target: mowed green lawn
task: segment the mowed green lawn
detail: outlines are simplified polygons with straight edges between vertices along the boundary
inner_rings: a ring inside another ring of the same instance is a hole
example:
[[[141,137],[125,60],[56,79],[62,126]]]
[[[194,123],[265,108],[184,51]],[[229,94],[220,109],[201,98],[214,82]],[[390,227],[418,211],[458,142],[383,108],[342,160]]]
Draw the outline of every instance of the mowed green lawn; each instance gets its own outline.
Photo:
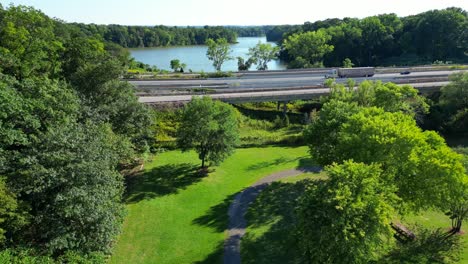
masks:
[[[240,149],[206,176],[199,176],[197,169],[200,163],[195,152],[185,153],[178,151],[171,151],[156,156],[152,162],[146,164],[145,172],[131,179],[129,185],[129,193],[126,198],[128,205],[128,213],[123,227],[123,231],[116,245],[110,263],[220,263],[222,256],[222,247],[227,225],[227,213],[228,207],[234,195],[239,191],[271,173],[300,166],[305,166],[311,163],[306,147],[264,147]]]

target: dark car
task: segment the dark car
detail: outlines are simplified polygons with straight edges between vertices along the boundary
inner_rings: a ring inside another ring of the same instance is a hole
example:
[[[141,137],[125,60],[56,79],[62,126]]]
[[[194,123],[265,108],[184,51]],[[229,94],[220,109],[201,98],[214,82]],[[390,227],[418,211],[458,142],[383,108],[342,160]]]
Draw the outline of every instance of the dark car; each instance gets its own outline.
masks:
[[[402,75],[407,75],[411,73],[410,71],[403,71],[399,73]]]

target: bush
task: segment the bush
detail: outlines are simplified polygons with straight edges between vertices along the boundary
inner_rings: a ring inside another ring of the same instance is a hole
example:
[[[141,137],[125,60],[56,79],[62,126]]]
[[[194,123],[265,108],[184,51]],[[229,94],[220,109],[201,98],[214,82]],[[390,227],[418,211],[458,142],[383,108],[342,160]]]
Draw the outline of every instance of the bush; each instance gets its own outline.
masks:
[[[95,252],[87,254],[83,254],[75,251],[67,251],[61,256],[57,259],[52,258],[51,256],[43,255],[38,254],[37,252],[31,249],[19,248],[21,249],[7,249],[0,252],[0,263],[8,263],[35,264],[61,264],[65,263],[74,264],[102,264],[106,263],[106,256],[101,253]]]

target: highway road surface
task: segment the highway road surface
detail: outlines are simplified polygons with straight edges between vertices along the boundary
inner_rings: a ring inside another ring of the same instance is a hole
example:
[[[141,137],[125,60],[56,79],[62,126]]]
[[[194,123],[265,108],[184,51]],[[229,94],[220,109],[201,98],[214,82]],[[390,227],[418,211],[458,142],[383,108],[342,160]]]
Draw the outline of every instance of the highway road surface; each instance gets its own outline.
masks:
[[[211,97],[228,102],[236,102],[239,100],[243,102],[250,98],[249,102],[254,101],[265,101],[269,100],[274,101],[281,98],[287,100],[310,99],[312,95],[318,96],[329,92],[327,89],[322,87],[325,80],[324,75],[326,71],[302,71],[292,71],[256,73],[251,73],[245,74],[239,77],[210,79],[168,80],[147,80],[129,81],[140,93],[140,102],[147,103],[178,102],[182,102],[190,100],[194,93],[190,92],[196,89],[209,89]],[[384,82],[393,82],[401,84],[408,83],[416,87],[417,82],[421,89],[432,88],[439,88],[448,81],[448,76],[459,71],[423,71],[419,72],[413,72],[408,75],[402,75],[398,73],[375,74],[373,77],[361,78],[353,78],[357,83],[367,80],[380,80]],[[335,80],[341,83],[348,81],[344,78]]]

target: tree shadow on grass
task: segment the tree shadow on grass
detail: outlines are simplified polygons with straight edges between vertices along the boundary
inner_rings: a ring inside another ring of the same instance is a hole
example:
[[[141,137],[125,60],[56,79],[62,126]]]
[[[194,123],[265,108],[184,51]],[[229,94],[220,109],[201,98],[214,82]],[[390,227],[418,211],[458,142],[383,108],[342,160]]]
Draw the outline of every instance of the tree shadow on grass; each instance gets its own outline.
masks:
[[[162,196],[175,193],[184,188],[201,180],[206,174],[201,173],[198,167],[192,164],[186,163],[182,164],[170,164],[156,167],[152,169],[127,178],[126,181],[127,187],[127,191],[124,197],[124,201],[127,203],[135,203],[142,200],[151,199]]]
[[[305,157],[303,157],[299,158],[297,167],[298,169],[303,168],[307,168],[311,171],[309,172],[317,172],[321,171],[321,167],[314,159],[309,156]]]
[[[229,220],[228,215],[228,211],[231,204],[234,198],[238,193],[231,195],[227,197],[220,203],[211,207],[205,214],[193,220],[192,223],[193,224],[206,227],[209,227],[213,229],[217,232],[221,232],[225,231],[228,227]]]
[[[194,262],[194,264],[208,264],[223,263],[224,242],[218,244],[215,250],[208,255],[203,260]]]
[[[249,232],[242,238],[241,247],[242,263],[247,264],[260,263],[270,264],[297,263],[301,263],[296,232],[297,218],[296,209],[298,200],[305,190],[308,184],[312,184],[311,181],[304,180],[294,183],[289,183],[275,182],[265,189],[250,206],[246,216],[248,227],[253,228],[268,227],[266,231],[259,235]]]
[[[288,159],[284,157],[281,157],[273,160],[265,161],[254,164],[251,165],[246,168],[246,171],[256,170],[261,169],[266,167],[275,166],[286,163],[294,160],[290,159]]]
[[[264,120],[266,120],[272,122],[275,120],[276,116],[278,116],[282,117],[283,115],[282,108],[279,110],[274,110],[250,109],[246,108],[241,105],[234,105],[237,109],[240,112],[245,116],[246,116],[251,119]],[[298,113],[287,112],[289,119],[292,124],[302,124],[304,119],[303,115]]]

